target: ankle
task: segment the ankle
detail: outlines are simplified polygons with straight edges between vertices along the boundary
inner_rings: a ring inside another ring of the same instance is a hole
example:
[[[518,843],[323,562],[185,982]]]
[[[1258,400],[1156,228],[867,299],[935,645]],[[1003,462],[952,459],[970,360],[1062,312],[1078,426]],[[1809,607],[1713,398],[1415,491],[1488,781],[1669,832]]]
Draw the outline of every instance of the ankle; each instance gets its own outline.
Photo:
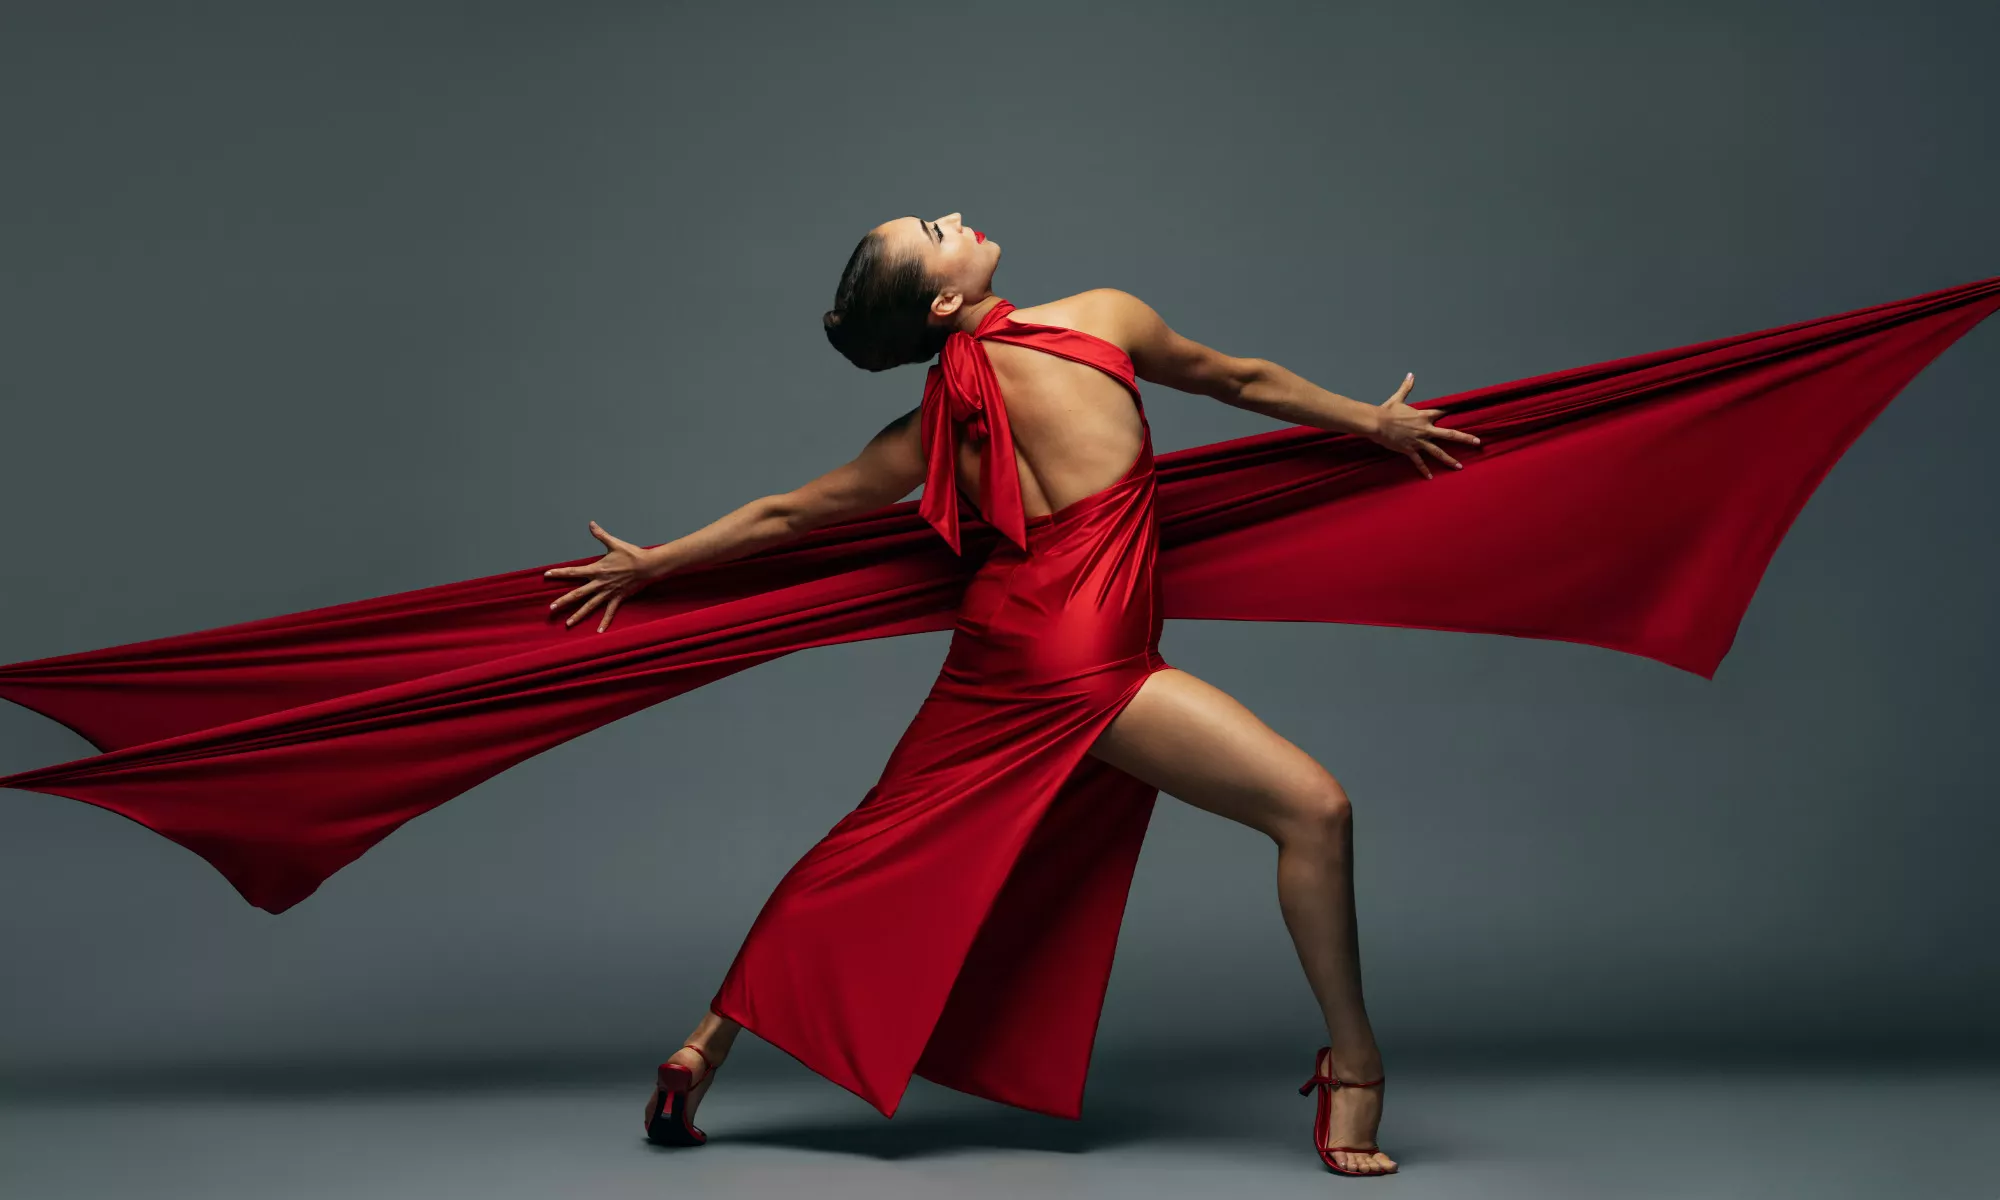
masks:
[[[714,1056],[726,1055],[742,1027],[734,1022],[710,1012],[704,1015],[695,1028],[683,1041],[697,1044]]]
[[[1379,1051],[1373,1048],[1344,1052],[1336,1047],[1331,1051],[1328,1069],[1333,1076],[1348,1083],[1363,1083],[1383,1078],[1383,1062]]]
[[[698,1078],[704,1077],[721,1066],[726,1056],[726,1051],[695,1038],[689,1038],[669,1058],[680,1062],[694,1072]]]

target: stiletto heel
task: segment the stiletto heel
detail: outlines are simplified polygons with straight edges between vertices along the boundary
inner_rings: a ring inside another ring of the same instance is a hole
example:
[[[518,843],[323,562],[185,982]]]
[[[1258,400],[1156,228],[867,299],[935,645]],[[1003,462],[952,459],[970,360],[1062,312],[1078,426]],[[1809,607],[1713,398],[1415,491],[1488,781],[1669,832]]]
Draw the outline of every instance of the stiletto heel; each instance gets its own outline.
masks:
[[[649,1100],[646,1112],[646,1139],[656,1144],[674,1146],[691,1146],[705,1144],[706,1134],[691,1123],[689,1115],[691,1090],[698,1085],[690,1069],[672,1062],[659,1064],[654,1095]],[[706,1066],[701,1080],[705,1081],[719,1068],[700,1047],[691,1043],[682,1048],[694,1050]]]
[[[1333,1156],[1337,1152],[1371,1154],[1380,1152],[1379,1146],[1361,1147],[1344,1146],[1330,1147],[1325,1145],[1330,1129],[1333,1089],[1341,1087],[1373,1087],[1382,1085],[1386,1077],[1364,1082],[1344,1081],[1331,1074],[1331,1046],[1321,1048],[1316,1059],[1315,1074],[1299,1087],[1299,1094],[1304,1095],[1319,1087],[1313,1131],[1315,1149],[1326,1167],[1338,1174],[1356,1177],[1365,1177],[1395,1173],[1400,1168],[1392,1168],[1386,1171],[1364,1172],[1351,1171],[1340,1167]]]

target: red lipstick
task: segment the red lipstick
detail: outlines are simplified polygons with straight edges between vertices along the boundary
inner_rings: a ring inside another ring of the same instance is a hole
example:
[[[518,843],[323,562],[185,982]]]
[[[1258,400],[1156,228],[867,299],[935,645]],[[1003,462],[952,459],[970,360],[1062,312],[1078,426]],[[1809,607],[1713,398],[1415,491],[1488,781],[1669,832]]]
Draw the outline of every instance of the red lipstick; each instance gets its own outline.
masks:
[[[983,232],[976,230],[972,230],[976,243],[983,243],[985,239]]]

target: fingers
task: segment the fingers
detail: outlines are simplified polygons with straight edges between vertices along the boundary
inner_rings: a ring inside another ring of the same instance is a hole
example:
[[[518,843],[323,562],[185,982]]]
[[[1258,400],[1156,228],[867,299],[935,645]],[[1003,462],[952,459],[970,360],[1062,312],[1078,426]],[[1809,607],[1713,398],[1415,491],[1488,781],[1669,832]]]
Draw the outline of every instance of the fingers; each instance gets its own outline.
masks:
[[[549,608],[553,611],[590,593],[597,585],[597,581],[593,580],[559,597],[550,603]]]
[[[1420,410],[1430,425],[1421,436],[1429,437],[1436,436],[1475,445],[1482,444],[1481,439],[1468,431],[1440,426],[1435,423],[1441,417],[1449,414],[1447,410],[1436,408],[1426,408]]]
[[[630,551],[636,549],[633,545],[618,537],[610,534],[594,521],[589,522],[590,530],[594,536],[610,549]]]
[[[1432,409],[1422,410],[1432,423],[1422,436],[1437,436],[1476,445],[1481,444],[1481,439],[1467,431],[1435,425],[1438,416],[1445,415],[1441,411]]]
[[[599,589],[591,594],[587,600],[572,613],[568,617],[565,622],[565,628],[573,627],[577,621],[599,605],[608,594],[605,590]]]
[[[1404,452],[1417,467],[1420,473],[1427,479],[1432,478],[1432,473],[1420,455],[1413,449],[1406,449]]]
[[[1398,403],[1406,396],[1413,385],[1413,373],[1406,373],[1405,379],[1396,391],[1378,407],[1390,407]]]
[[[598,627],[598,632],[603,632],[607,630],[622,600],[622,595],[611,598],[603,617]]]
[[[1419,439],[1418,444],[1424,451],[1455,468],[1462,468],[1462,464],[1457,461],[1441,448],[1426,440]]]
[[[585,566],[577,566],[552,568],[543,572],[546,579],[592,578],[595,572],[597,563]],[[610,549],[627,548],[629,544],[605,531],[598,523],[593,520],[588,522],[588,528],[592,535]]]

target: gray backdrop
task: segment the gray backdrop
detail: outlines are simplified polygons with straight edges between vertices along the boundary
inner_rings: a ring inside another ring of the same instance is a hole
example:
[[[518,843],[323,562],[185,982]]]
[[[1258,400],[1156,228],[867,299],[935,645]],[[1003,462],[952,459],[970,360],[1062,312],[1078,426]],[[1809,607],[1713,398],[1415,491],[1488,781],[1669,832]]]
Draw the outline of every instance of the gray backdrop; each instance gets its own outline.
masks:
[[[1887,301],[2000,272],[1997,10],[1977,4],[1673,4],[746,6],[644,4],[9,7],[0,48],[7,163],[1,197],[0,662],[110,646],[592,553],[585,521],[655,543],[834,466],[919,395],[920,370],[871,377],[842,363],[816,328],[853,241],[882,218],[959,210],[1007,247],[997,290],[1024,305],[1096,285],[1136,291],[1186,334],[1375,402],[1413,369],[1416,399]],[[1727,1058],[1789,1046],[1966,1052],[1995,1038],[1995,637],[1999,328],[1989,322],[1920,375],[1829,475],[1782,545],[1716,680],[1579,644],[1350,626],[1173,622],[1168,658],[1229,690],[1332,768],[1356,801],[1366,986],[1388,1057],[1512,1044]],[[818,650],[723,681],[545,753],[412,823],[282,917],[249,908],[198,858],[111,813],[39,793],[0,794],[0,1069],[17,1073],[129,1065],[632,1062],[679,1044],[777,876],[867,790],[942,659],[944,634]],[[1098,1045],[1104,1054],[1304,1054],[1322,1035],[1274,902],[1273,847],[1247,830],[1163,798],[1138,871]],[[1148,404],[1161,452],[1273,427],[1255,415],[1154,388]],[[0,772],[85,756],[83,741],[28,711],[0,705]]]

